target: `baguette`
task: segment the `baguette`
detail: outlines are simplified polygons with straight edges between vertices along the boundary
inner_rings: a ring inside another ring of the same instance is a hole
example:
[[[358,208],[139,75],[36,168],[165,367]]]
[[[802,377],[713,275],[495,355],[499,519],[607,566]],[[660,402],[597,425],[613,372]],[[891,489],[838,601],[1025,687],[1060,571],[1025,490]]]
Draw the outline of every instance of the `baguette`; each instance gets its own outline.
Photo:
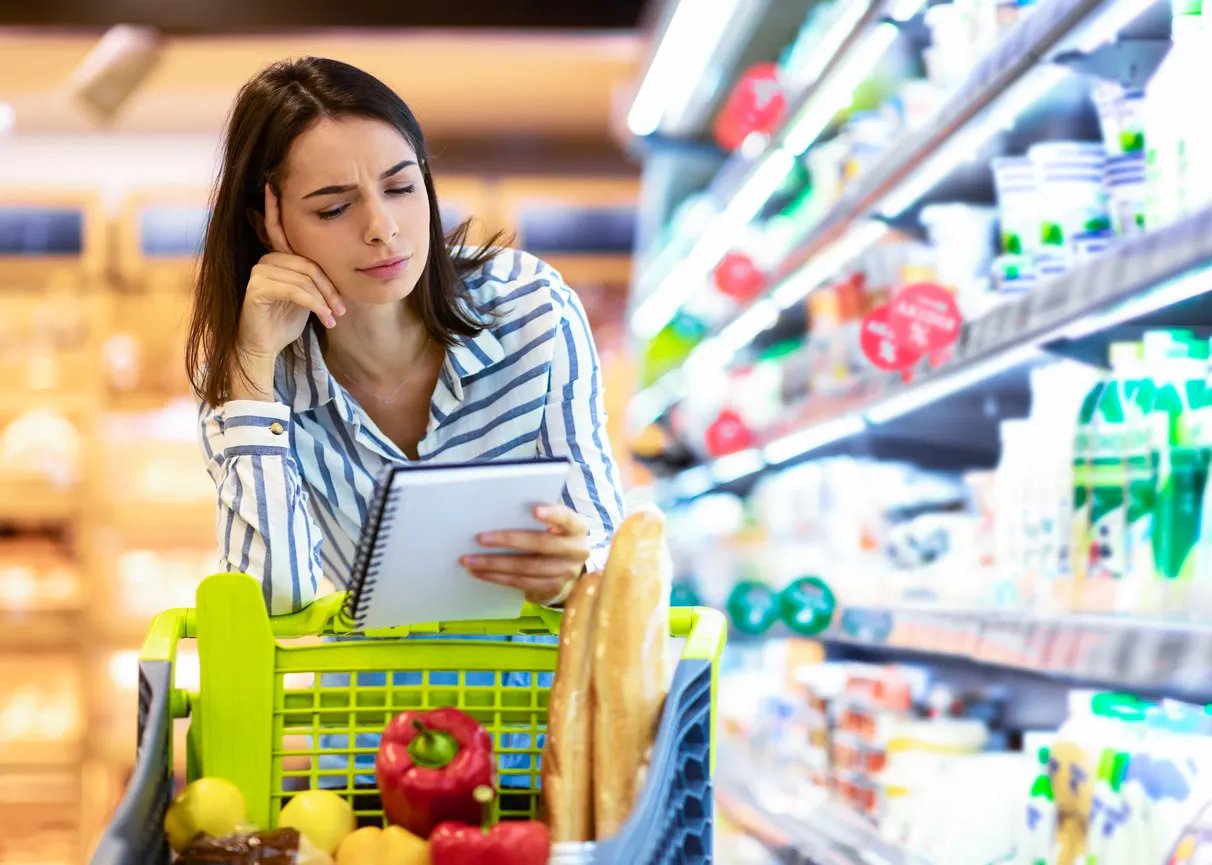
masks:
[[[596,622],[596,608],[601,572],[593,572],[581,576],[567,601],[560,631],[557,665],[549,700],[548,726],[541,766],[542,801],[553,842],[583,842],[593,840],[592,736],[593,726],[592,660]]]
[[[627,820],[640,792],[668,688],[667,651],[669,640],[668,612],[672,565],[664,534],[664,517],[656,507],[642,507],[626,519],[615,534],[599,592],[593,666],[594,704],[594,820],[598,841],[615,835]]]

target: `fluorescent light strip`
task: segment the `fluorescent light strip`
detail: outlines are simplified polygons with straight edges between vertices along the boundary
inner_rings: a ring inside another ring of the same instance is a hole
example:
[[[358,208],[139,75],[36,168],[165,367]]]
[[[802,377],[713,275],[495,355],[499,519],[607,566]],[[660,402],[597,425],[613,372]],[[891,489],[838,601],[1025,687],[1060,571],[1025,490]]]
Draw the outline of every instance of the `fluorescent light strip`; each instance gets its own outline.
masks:
[[[909,386],[898,392],[873,404],[865,412],[866,419],[873,424],[882,424],[910,413],[966,389],[975,384],[1031,361],[1042,359],[1046,355],[1035,344],[1017,346],[998,353],[986,359],[961,368],[950,374],[941,374],[936,378],[929,378],[917,384]]]
[[[726,361],[747,345],[760,334],[777,323],[780,311],[768,298],[759,301],[745,311],[718,334],[714,341],[720,346],[720,350],[727,354]]]
[[[756,473],[762,470],[766,464],[761,450],[754,448],[718,458],[712,462],[711,469],[712,479],[716,485],[724,485]]]
[[[683,392],[684,366],[668,372],[650,386],[634,395],[628,405],[628,426],[633,435],[639,434],[645,427],[654,422],[680,398]]]
[[[814,84],[836,56],[870,7],[867,0],[852,0],[843,7],[838,18],[822,37],[818,45],[810,52],[806,61],[800,68],[793,71],[797,84],[805,88]]]
[[[822,84],[792,123],[784,138],[784,145],[794,154],[801,154],[813,144],[837,112],[849,106],[853,100],[854,91],[884,55],[900,33],[897,26],[890,22],[883,22],[862,38],[854,50],[846,55],[835,70]]]
[[[863,432],[865,425],[863,419],[859,415],[848,414],[814,424],[803,430],[790,434],[771,443],[763,449],[763,456],[767,464],[774,466],[784,463],[801,455]]]
[[[631,318],[631,328],[641,339],[651,339],[665,327],[702,284],[712,269],[733,246],[738,232],[754,218],[765,203],[784,181],[794,165],[794,157],[782,148],[775,148],[762,159],[749,175],[742,186],[682,260],[664,277],[659,285],[638,307]]]
[[[1069,73],[1061,67],[1044,65],[1036,67],[1016,83],[1007,89],[995,104],[955,133],[904,181],[884,198],[874,209],[888,217],[898,217],[961,165],[976,159],[981,148],[998,133],[1013,126],[1020,115],[1058,85]]]
[[[631,133],[641,137],[655,133],[665,119],[682,116],[695,88],[701,80],[723,33],[732,19],[740,0],[679,0],[629,111],[627,121]]]
[[[710,466],[705,465],[685,470],[677,475],[675,481],[675,490],[677,497],[686,499],[694,498],[710,491],[714,486]]]
[[[1206,266],[1167,281],[1137,296],[1131,298],[1103,312],[1090,314],[1061,329],[1060,333],[1047,337],[1042,341],[1047,342],[1057,338],[1079,339],[1121,323],[1135,319],[1212,291],[1212,268]]]
[[[786,309],[798,302],[815,290],[824,282],[836,276],[840,270],[882,239],[889,230],[886,224],[872,220],[863,220],[853,223],[843,236],[810,260],[778,286],[771,295],[771,300],[778,309]]]

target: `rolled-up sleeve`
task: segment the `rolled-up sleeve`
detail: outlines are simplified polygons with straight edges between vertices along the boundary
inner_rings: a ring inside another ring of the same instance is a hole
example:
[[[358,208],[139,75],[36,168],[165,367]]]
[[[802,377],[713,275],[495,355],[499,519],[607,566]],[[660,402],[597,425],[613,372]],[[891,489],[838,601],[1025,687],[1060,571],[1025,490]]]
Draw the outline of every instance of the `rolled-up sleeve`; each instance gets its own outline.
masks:
[[[314,600],[321,576],[319,553],[322,536],[310,513],[307,493],[290,446],[291,411],[286,404],[254,401],[231,401],[216,409],[202,403],[199,414],[200,440],[209,472],[216,485],[218,496],[216,527],[220,569],[248,574],[260,580],[266,604],[272,616],[297,611]]]
[[[624,513],[620,475],[607,434],[600,361],[581,301],[554,272],[549,270],[554,298],[564,301],[562,316],[556,328],[548,397],[540,430],[539,449],[544,456],[568,457],[574,464],[564,495],[564,502],[589,521],[592,552],[587,568],[595,570],[605,567],[611,538]]]

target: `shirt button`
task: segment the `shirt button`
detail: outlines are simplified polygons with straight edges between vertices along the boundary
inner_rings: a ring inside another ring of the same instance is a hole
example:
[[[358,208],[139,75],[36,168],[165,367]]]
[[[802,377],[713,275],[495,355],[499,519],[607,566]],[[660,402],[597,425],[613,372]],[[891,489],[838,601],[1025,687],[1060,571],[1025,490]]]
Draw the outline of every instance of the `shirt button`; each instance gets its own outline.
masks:
[[[269,430],[275,435],[279,435],[283,434],[285,430],[283,426],[280,422],[275,421],[269,426]]]

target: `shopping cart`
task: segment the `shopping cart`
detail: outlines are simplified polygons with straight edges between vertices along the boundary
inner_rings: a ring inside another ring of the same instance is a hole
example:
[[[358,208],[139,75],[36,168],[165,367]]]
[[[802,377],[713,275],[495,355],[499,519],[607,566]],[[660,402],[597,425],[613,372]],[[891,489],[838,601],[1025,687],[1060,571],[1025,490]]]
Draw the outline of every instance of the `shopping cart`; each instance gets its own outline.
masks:
[[[444,624],[370,632],[365,640],[323,640],[352,631],[342,615],[343,594],[324,597],[297,614],[269,618],[259,583],[244,574],[209,576],[198,588],[195,610],[171,610],[155,618],[141,654],[137,762],[127,791],[94,854],[91,865],[166,865],[171,855],[161,826],[173,792],[172,721],[188,716],[187,777],[226,777],[244,792],[251,822],[273,828],[284,801],[302,784],[327,787],[348,796],[361,823],[382,820],[381,804],[354,758],[375,750],[359,746],[358,734],[377,733],[401,710],[455,706],[474,716],[491,734],[501,761],[502,791],[493,806],[500,818],[536,817],[539,801],[539,767],[556,646],[549,643],[498,641],[503,636],[556,634],[561,614],[529,605],[522,619]],[[712,861],[713,712],[718,661],[725,639],[724,618],[712,609],[673,608],[669,631],[686,640],[661,720],[645,787],[624,830],[595,846],[594,863],[708,863]],[[200,690],[192,694],[174,687],[174,667],[179,641],[196,638],[200,667]],[[489,639],[425,639],[452,634],[479,636]]]

